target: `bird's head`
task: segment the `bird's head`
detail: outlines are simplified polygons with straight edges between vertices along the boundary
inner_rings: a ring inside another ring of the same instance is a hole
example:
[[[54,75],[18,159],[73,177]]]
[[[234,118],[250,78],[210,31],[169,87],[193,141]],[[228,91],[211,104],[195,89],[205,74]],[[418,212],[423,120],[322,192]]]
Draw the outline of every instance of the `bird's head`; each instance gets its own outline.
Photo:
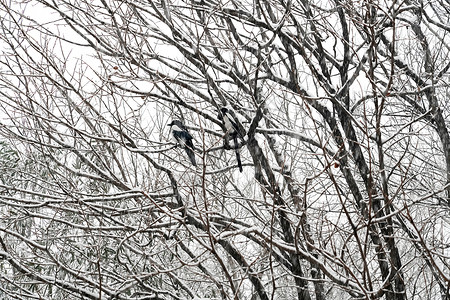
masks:
[[[183,128],[183,125],[181,121],[177,120],[172,120],[172,122],[166,125],[171,127],[175,125],[175,126],[179,126],[177,127]]]
[[[229,111],[226,107],[222,107],[219,109],[218,118],[219,120],[223,120],[224,116],[226,116],[226,115]]]

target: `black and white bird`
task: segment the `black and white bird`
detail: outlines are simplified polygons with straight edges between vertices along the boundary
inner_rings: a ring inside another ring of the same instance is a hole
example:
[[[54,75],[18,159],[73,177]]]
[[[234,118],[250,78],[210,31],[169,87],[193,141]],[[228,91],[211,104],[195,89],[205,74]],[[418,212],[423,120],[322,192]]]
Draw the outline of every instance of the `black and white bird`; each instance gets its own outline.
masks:
[[[239,148],[238,137],[240,137],[243,141],[243,138],[239,130],[236,119],[235,118],[229,111],[226,107],[222,107],[218,115],[218,118],[223,121],[223,123],[230,137],[233,139],[237,162],[238,163],[239,171],[242,172],[243,170],[241,161],[240,157]]]
[[[181,121],[177,120],[173,120],[172,122],[166,125],[171,127],[172,134],[174,138],[179,145],[184,148],[192,164],[192,165],[196,166],[197,164],[196,165],[195,155],[193,150],[194,148],[192,140],[193,138],[184,125]]]

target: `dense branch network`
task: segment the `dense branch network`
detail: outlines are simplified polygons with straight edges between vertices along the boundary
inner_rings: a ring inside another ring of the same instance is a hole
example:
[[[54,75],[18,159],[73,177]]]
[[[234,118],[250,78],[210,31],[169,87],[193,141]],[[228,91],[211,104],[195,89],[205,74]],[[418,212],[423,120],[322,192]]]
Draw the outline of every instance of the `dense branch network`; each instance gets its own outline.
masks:
[[[425,3],[386,1],[179,1],[39,1],[2,3],[0,77],[0,167],[0,269],[0,295],[19,298],[57,299],[67,297],[98,299],[309,299],[354,298],[369,299],[448,298],[449,243],[450,151],[446,99],[448,95],[449,46],[448,5],[437,0]],[[35,6],[50,16],[48,21],[32,11]]]

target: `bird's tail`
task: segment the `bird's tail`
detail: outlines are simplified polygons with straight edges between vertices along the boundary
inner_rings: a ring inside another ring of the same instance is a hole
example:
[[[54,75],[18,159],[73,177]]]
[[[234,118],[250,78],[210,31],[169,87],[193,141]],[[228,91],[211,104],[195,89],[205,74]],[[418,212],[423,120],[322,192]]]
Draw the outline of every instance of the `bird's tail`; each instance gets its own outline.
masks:
[[[193,150],[193,145],[192,140],[189,144],[189,141],[185,146],[185,150],[193,166],[197,166],[195,158],[195,154]]]
[[[234,142],[236,157],[240,173],[241,172],[243,172],[242,164],[239,151],[238,145],[238,141],[237,134],[234,134]]]

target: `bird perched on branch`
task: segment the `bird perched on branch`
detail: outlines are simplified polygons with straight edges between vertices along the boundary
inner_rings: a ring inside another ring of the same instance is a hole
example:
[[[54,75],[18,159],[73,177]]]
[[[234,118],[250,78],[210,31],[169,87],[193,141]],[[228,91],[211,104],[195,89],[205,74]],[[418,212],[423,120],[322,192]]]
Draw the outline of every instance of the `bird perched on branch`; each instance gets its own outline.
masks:
[[[221,121],[222,120],[225,127],[227,131],[227,134],[233,139],[237,162],[238,163],[239,171],[242,172],[243,170],[241,161],[240,157],[239,148],[238,137],[240,137],[243,141],[243,138],[239,130],[239,128],[237,124],[237,120],[235,118],[229,111],[226,107],[222,107],[219,112],[218,117]]]
[[[194,148],[192,140],[193,138],[190,134],[187,129],[181,121],[177,120],[173,120],[172,122],[166,125],[171,127],[172,134],[174,138],[179,145],[184,148],[193,166],[194,166],[198,165],[196,164],[195,155],[193,150]]]

